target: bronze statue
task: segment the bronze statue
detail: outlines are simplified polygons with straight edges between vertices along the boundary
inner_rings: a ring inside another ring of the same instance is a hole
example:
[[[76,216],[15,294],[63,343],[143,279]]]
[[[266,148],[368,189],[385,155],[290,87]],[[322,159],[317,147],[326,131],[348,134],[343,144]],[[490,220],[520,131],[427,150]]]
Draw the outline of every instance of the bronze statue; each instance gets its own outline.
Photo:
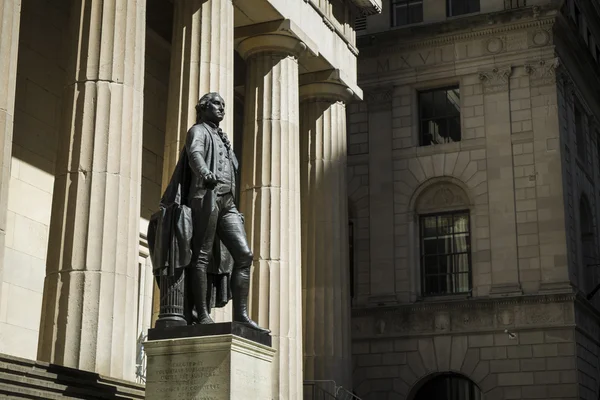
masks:
[[[225,114],[225,102],[219,94],[214,92],[203,95],[196,106],[197,123],[190,128],[175,171],[161,201],[160,211],[153,215],[148,232],[148,238],[155,274],[159,280],[161,295],[161,308],[156,327],[214,323],[209,314],[211,307],[223,307],[231,298],[233,302],[233,320],[262,332],[270,332],[258,326],[248,315],[248,299],[251,267],[253,257],[245,234],[243,217],[235,205],[236,182],[238,173],[238,163],[229,140],[219,126]]]

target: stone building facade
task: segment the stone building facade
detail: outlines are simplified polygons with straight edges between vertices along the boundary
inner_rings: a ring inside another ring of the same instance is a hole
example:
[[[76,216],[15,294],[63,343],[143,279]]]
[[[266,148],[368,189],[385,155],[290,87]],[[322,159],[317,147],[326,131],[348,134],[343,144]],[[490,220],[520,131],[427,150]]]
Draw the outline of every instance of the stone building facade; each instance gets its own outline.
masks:
[[[83,0],[63,1],[4,0],[0,2],[0,258],[0,351],[3,363],[14,363],[34,381],[42,375],[30,371],[63,366],[132,382],[143,373],[138,351],[158,303],[145,238],[148,219],[156,209],[188,129],[195,121],[194,106],[203,93],[218,90],[227,102],[228,115],[223,123],[242,161],[240,204],[254,256],[251,317],[272,331],[277,355],[273,365],[274,392],[281,399],[300,399],[303,381],[331,379],[348,388],[351,384],[351,343],[349,334],[337,341],[337,334],[350,331],[346,188],[346,103],[363,98],[356,81],[357,51],[354,27],[355,17],[380,12],[380,0],[183,0]],[[23,392],[27,381],[18,377],[8,383],[4,375],[0,393]],[[217,321],[230,319],[230,309],[215,311]],[[55,392],[69,393],[57,386]]]
[[[359,80],[365,99],[348,106],[348,189],[353,263],[353,381],[356,392],[364,399],[598,399],[600,387],[600,303],[593,291],[599,282],[600,138],[600,5],[597,1],[491,0],[384,0],[381,14],[358,20]]]

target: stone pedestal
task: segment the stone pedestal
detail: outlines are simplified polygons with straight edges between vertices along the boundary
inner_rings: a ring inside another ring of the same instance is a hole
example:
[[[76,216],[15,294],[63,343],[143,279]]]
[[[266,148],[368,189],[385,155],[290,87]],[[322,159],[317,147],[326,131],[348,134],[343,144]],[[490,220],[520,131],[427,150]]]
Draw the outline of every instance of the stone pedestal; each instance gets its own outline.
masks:
[[[275,352],[271,347],[270,335],[262,334],[237,323],[220,323],[218,324],[177,327],[158,330],[153,328],[149,332],[149,341],[144,344],[147,358],[146,400],[175,400],[209,399],[213,400],[272,399],[271,365]]]

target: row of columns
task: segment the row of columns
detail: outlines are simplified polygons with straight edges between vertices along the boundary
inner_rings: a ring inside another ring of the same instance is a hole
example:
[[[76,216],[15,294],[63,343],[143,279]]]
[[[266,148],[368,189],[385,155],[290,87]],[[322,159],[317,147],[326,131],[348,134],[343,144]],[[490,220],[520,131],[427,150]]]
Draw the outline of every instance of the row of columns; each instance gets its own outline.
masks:
[[[350,333],[347,223],[345,106],[353,93],[340,84],[315,83],[299,87],[298,58],[307,47],[295,37],[271,34],[248,38],[239,43],[238,50],[247,63],[243,156],[240,209],[246,216],[246,230],[255,256],[250,316],[272,331],[277,354],[273,370],[276,398],[297,399],[302,397],[302,380],[334,379],[348,388],[350,380]],[[135,324],[135,271],[138,257],[146,0],[84,0],[72,3],[69,56],[62,125],[56,171],[38,358],[50,362],[124,379],[134,378]],[[175,3],[175,11],[163,181],[173,172],[186,132],[195,120],[194,106],[201,94],[217,90],[233,105],[233,5],[231,0],[196,0]],[[0,121],[2,176],[0,183],[0,242],[4,235],[14,102],[20,0],[5,0],[0,7]],[[232,111],[223,126],[232,138]]]

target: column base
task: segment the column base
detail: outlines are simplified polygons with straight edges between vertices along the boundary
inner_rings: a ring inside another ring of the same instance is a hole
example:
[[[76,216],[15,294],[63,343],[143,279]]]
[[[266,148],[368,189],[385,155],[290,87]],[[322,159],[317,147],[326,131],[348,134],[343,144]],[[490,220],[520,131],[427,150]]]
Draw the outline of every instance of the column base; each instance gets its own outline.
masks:
[[[272,399],[272,365],[271,364],[276,351],[270,347],[272,337],[233,322],[205,325],[197,325],[149,330],[149,340],[144,345],[147,357],[146,400],[176,400],[211,399],[217,400],[250,399]]]

